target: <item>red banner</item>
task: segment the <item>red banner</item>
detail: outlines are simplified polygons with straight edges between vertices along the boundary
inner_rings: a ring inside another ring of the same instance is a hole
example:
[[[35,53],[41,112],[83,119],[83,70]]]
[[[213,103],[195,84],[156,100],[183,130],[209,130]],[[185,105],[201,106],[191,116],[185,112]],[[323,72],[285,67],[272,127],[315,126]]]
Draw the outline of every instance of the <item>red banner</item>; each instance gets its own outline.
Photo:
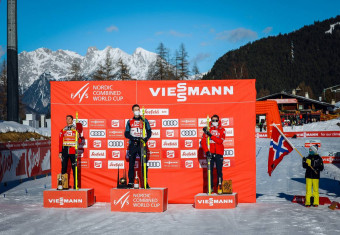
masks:
[[[8,143],[0,143],[0,182],[7,182],[16,180],[23,179],[43,174],[46,174],[50,172],[50,146],[51,142],[48,140],[41,141],[14,142]]]
[[[216,80],[212,81],[131,81],[51,82],[52,170],[52,187],[56,187],[56,176],[60,171],[60,161],[58,157],[58,133],[66,125],[65,118],[68,114],[74,115],[78,110],[80,120],[83,124],[84,146],[79,163],[80,173],[80,187],[85,188],[94,188],[97,201],[110,202],[110,189],[117,186],[117,167],[128,169],[128,161],[125,155],[128,147],[128,142],[124,137],[125,123],[132,115],[131,106],[136,103],[146,108],[146,117],[150,122],[152,130],[152,138],[148,141],[149,163],[149,183],[151,187],[167,187],[169,191],[169,203],[193,203],[195,194],[206,191],[206,163],[199,141],[202,135],[202,129],[206,124],[206,117],[215,114],[219,115],[226,132],[223,178],[233,180],[233,190],[239,194],[239,202],[256,202],[256,169],[254,128],[255,124],[255,80]],[[69,177],[71,186],[73,177]]]
[[[295,135],[298,137],[305,137],[303,138],[310,137],[340,137],[340,131],[307,131],[303,132],[284,132],[285,136],[289,137],[293,137]],[[267,133],[263,132],[258,132],[255,134],[256,138],[268,138],[268,137]]]

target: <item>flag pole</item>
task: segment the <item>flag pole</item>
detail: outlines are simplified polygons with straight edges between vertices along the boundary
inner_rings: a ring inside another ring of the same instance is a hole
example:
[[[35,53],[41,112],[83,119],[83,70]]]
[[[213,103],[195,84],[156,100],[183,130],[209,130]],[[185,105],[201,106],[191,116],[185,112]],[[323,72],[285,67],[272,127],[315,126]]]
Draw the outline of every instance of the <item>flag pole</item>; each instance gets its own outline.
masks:
[[[297,149],[288,139],[275,124],[276,123],[272,123],[272,126],[274,126],[284,138],[292,147],[300,156],[301,158],[305,158],[303,156]],[[317,175],[317,171],[311,166],[308,166],[314,171]]]

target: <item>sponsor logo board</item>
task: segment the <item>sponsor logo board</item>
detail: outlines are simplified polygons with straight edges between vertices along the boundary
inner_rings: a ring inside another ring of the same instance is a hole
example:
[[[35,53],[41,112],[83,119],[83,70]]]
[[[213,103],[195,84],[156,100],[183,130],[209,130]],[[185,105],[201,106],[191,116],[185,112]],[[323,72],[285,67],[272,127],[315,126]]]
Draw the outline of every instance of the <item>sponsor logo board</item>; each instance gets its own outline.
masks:
[[[180,119],[180,127],[197,127],[197,119],[195,118],[182,118],[184,119]]]
[[[104,129],[90,129],[89,132],[89,137],[92,138],[106,138],[106,130]]]
[[[197,158],[197,150],[181,150],[181,158]]]
[[[178,148],[178,139],[173,139],[175,140],[169,139],[163,139],[162,142],[162,148]]]
[[[108,140],[107,143],[108,148],[124,148],[124,140]]]
[[[185,138],[192,138],[197,137],[197,129],[181,129],[180,132],[180,137]]]
[[[106,120],[104,119],[90,119],[89,122],[89,127],[92,128],[106,128]]]
[[[89,158],[98,158],[105,159],[106,157],[106,150],[89,150]]]
[[[124,167],[124,162],[126,161],[122,160],[109,160],[108,163],[108,169],[123,169]]]

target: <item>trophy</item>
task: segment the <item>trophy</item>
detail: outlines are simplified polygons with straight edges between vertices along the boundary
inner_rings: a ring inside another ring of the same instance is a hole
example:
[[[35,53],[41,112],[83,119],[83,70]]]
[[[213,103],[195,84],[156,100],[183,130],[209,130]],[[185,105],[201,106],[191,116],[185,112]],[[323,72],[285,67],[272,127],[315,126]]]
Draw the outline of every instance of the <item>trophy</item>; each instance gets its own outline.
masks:
[[[119,167],[118,165],[118,169],[117,184],[117,188],[124,189],[128,188],[127,187],[127,185],[126,172],[124,168],[123,177],[120,178],[119,175]]]

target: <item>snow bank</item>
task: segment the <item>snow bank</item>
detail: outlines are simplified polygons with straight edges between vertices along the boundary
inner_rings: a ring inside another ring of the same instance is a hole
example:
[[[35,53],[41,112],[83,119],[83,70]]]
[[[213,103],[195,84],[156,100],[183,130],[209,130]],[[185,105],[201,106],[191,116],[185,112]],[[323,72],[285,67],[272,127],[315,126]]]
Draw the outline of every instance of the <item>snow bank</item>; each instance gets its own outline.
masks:
[[[38,133],[45,136],[51,136],[51,130],[48,128],[44,128],[38,129],[25,125],[12,121],[3,121],[5,122],[0,122],[0,133],[15,132],[21,132],[19,133],[29,132]]]
[[[337,125],[337,123],[340,123],[340,119],[338,118],[339,119],[335,119],[327,121],[321,122],[317,122],[306,124],[305,124],[302,126],[292,126],[284,127],[284,132],[294,132],[313,131],[340,131],[340,126]]]

